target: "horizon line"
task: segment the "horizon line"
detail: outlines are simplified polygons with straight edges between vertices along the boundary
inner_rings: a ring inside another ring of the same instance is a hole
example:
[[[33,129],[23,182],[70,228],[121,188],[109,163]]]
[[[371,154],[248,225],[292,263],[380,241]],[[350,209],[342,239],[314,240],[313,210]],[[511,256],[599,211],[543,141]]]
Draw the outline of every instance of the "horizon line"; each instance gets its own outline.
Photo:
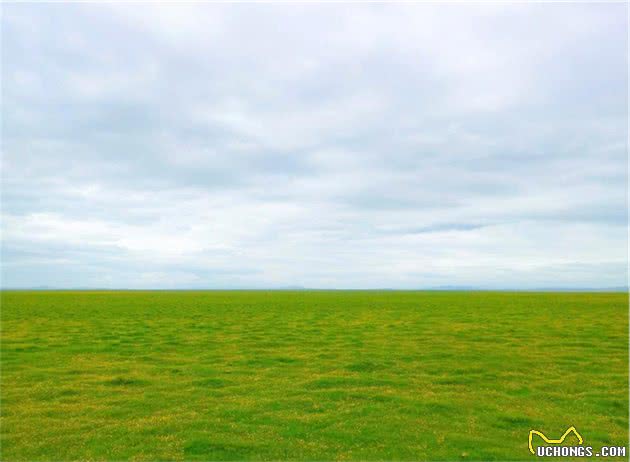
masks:
[[[494,288],[460,286],[446,287],[406,288],[325,288],[301,287],[247,287],[203,288],[161,288],[149,287],[145,288],[101,287],[57,287],[36,286],[32,287],[0,287],[0,291],[109,291],[113,292],[120,291],[131,291],[180,292],[184,291],[193,292],[204,292],[255,291],[300,292],[317,291],[322,292],[326,291],[371,292],[381,291],[396,292],[520,292],[597,292],[626,293],[630,291],[630,287],[626,286],[600,287],[536,287],[530,288],[516,287]]]

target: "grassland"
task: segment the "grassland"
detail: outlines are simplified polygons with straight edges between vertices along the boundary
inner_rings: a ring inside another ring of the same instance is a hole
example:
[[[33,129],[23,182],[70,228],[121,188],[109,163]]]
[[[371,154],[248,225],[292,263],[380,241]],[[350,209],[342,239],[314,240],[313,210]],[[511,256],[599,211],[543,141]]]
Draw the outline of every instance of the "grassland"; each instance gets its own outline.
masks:
[[[589,445],[628,445],[628,294],[395,292],[2,292],[1,333],[2,460],[285,460],[531,460],[526,437],[532,427],[555,437],[574,424]]]

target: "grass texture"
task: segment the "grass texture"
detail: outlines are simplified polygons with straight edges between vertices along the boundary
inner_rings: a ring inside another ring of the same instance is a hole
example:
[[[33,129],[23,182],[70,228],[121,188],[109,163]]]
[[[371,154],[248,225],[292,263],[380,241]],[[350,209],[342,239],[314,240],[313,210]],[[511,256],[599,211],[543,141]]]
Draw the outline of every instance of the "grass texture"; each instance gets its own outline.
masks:
[[[534,460],[526,445],[531,428],[557,438],[572,424],[583,435],[585,446],[628,445],[628,294],[618,293],[397,292],[393,291],[221,291],[209,292],[61,291],[3,291],[1,302],[1,428],[2,460],[527,460]]]

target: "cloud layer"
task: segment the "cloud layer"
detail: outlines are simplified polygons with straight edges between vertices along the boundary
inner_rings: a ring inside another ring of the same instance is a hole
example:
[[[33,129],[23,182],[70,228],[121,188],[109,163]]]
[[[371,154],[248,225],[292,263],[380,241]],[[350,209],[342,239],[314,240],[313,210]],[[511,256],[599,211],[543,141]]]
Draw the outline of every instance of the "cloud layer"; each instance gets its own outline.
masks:
[[[5,4],[2,25],[3,82],[2,279],[3,287],[251,288],[297,286],[328,288],[416,288],[461,285],[491,288],[578,287],[625,286],[627,279],[627,4],[462,4],[189,4],[185,5]]]

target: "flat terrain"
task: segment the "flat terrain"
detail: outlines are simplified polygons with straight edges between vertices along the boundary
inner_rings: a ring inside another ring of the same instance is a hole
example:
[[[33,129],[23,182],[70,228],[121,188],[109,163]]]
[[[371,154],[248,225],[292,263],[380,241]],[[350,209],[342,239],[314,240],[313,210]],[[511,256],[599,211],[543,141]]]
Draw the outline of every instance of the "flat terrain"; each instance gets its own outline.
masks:
[[[535,428],[555,439],[573,424],[589,446],[628,445],[628,295],[623,293],[361,292],[106,292],[6,292],[2,292],[1,335],[2,460],[283,460],[490,460],[534,460],[527,448],[528,431]]]

